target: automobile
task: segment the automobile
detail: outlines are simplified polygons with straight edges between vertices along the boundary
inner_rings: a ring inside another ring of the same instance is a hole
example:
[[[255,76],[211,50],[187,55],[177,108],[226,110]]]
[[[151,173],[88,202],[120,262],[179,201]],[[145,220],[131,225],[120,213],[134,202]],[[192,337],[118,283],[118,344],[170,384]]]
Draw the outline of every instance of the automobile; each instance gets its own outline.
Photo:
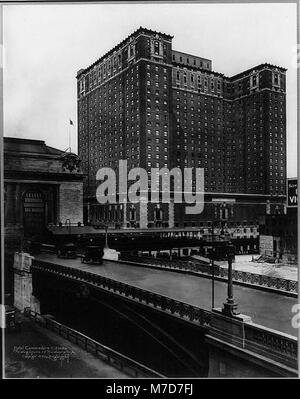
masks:
[[[22,322],[21,321],[17,315],[16,313],[16,309],[12,306],[8,305],[5,305],[5,328],[9,331],[21,331]]]
[[[64,258],[75,259],[77,256],[77,248],[75,244],[73,243],[65,243],[57,247],[57,256],[60,258]]]
[[[102,247],[96,246],[87,246],[81,259],[81,262],[84,263],[95,263],[102,264],[103,260],[102,257],[103,259],[104,252]]]
[[[39,241],[35,239],[29,239],[25,241],[24,240],[23,246],[23,250],[28,253],[32,255],[40,253],[41,244],[40,241]]]

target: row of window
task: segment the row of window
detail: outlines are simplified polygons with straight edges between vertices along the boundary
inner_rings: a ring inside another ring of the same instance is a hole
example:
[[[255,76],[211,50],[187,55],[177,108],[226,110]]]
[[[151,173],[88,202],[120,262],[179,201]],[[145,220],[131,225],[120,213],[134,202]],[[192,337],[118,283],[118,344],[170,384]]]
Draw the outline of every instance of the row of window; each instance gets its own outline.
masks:
[[[174,51],[172,55],[172,59],[174,62],[185,63],[186,65],[190,65],[202,68],[209,69],[211,68],[211,64],[209,61],[195,57],[190,56],[186,55],[179,54],[175,52]]]

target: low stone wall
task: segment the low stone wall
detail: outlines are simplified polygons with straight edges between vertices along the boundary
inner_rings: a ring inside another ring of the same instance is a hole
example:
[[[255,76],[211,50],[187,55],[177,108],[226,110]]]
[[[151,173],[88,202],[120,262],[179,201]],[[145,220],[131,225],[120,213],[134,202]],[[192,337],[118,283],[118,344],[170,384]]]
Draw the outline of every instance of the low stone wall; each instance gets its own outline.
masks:
[[[39,302],[32,294],[33,289],[32,284],[32,280],[31,267],[33,258],[30,254],[22,252],[15,252],[14,257],[14,263],[13,267],[14,273],[14,306],[19,310],[23,312],[25,308],[30,308],[35,311],[40,312],[40,306]]]

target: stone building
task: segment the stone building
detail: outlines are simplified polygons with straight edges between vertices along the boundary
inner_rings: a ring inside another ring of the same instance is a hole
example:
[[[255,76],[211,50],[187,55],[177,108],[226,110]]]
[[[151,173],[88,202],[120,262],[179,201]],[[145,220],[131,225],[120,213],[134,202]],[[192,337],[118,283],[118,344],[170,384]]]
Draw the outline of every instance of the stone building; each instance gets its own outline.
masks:
[[[4,223],[5,245],[5,265],[9,266],[13,252],[20,248],[24,239],[35,237],[42,239],[47,232],[47,226],[53,224],[76,224],[83,222],[83,175],[80,169],[80,161],[77,155],[59,150],[46,145],[44,141],[27,139],[4,137],[3,141],[4,147]],[[7,281],[9,280],[9,271],[6,275]]]

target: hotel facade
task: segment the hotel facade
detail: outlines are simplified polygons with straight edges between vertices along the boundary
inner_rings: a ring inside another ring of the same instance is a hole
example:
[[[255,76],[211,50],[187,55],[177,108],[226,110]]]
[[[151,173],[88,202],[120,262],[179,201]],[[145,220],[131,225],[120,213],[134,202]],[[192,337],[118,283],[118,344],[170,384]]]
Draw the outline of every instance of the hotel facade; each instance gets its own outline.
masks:
[[[86,178],[84,185],[84,212],[85,222],[96,223],[107,223],[114,228],[190,227],[205,228],[214,221],[219,221],[237,234],[256,236],[259,225],[267,214],[283,213],[286,190],[286,69],[265,63],[230,77],[212,70],[212,60],[172,50],[172,36],[147,29],[140,28],[87,68],[79,70],[77,77],[78,123],[78,152]],[[108,167],[118,170],[119,160],[127,160],[128,168],[141,167],[150,172],[150,168],[204,168],[205,207],[200,215],[187,215],[184,211],[185,204],[164,203],[132,204],[99,204],[96,199],[96,174],[99,168]]]

